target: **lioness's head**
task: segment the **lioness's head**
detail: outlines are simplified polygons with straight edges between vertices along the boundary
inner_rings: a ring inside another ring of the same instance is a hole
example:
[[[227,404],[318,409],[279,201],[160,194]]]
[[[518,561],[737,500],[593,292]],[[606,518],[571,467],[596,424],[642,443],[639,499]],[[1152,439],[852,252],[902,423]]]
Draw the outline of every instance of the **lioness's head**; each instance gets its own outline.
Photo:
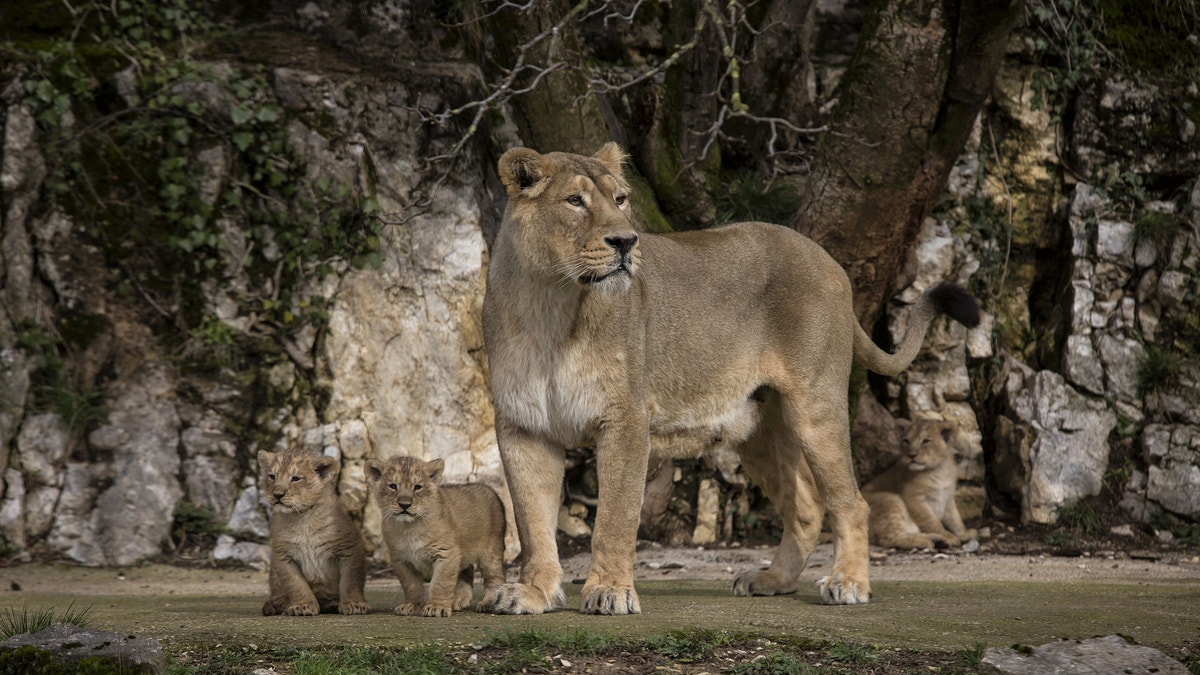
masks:
[[[906,461],[909,469],[915,472],[930,470],[938,467],[947,461],[954,461],[954,452],[952,442],[956,434],[956,427],[950,422],[928,419],[917,419],[911,423],[903,441],[903,454],[902,461]]]
[[[444,469],[444,460],[436,459],[426,462],[413,457],[397,457],[389,460],[370,459],[366,465],[366,476],[384,518],[392,517],[402,521],[412,521],[428,515],[430,505],[437,501],[439,487]]]
[[[525,147],[508,150],[499,160],[499,174],[507,192],[509,203],[503,228],[509,228],[518,255],[528,269],[558,280],[606,292],[622,292],[629,288],[633,276],[637,271],[641,255],[631,215],[630,190],[621,170],[627,155],[611,141],[590,157],[556,152],[543,155]]]
[[[258,451],[260,473],[260,493],[268,502],[273,510],[281,509],[297,513],[306,512],[319,501],[326,490],[333,490],[340,470],[337,460],[332,457],[294,450],[278,452]]]

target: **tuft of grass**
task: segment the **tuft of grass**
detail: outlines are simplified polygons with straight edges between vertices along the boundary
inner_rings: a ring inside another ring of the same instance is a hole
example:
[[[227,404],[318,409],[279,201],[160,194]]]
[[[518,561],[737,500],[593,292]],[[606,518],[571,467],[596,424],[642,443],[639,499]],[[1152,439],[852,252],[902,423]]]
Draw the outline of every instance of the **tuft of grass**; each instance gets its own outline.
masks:
[[[1179,381],[1179,373],[1184,361],[1183,357],[1175,351],[1159,348],[1153,345],[1147,345],[1145,354],[1138,363],[1137,376],[1137,385],[1139,394],[1144,395],[1161,392],[1177,385]]]
[[[702,655],[713,649],[728,645],[734,641],[734,637],[727,633],[710,630],[702,630],[691,632],[678,631],[665,635],[648,638],[644,642],[644,647],[665,657],[674,660],[688,660]]]
[[[295,675],[374,675],[378,673],[404,673],[408,675],[440,675],[444,673],[455,673],[460,671],[447,656],[444,649],[437,645],[424,645],[400,650],[385,650],[363,647],[351,647],[343,649],[330,649],[305,653],[291,663],[292,671]]]
[[[1102,531],[1102,523],[1100,517],[1088,501],[1081,498],[1063,506],[1058,511],[1058,523],[1074,531],[1086,534],[1096,534]]]
[[[984,644],[978,644],[961,650],[955,654],[954,659],[947,672],[950,675],[978,673],[981,667],[985,649]]]
[[[1148,242],[1160,251],[1172,242],[1176,234],[1181,231],[1182,219],[1178,214],[1147,210],[1143,210],[1135,217],[1133,234],[1135,243]]]
[[[828,657],[831,661],[857,664],[868,663],[874,661],[878,658],[871,647],[857,643],[847,642],[843,642],[832,645],[828,649]]]
[[[740,221],[760,221],[772,223],[781,223],[790,217],[802,205],[803,197],[789,184],[778,182],[767,183],[757,172],[742,171],[735,172],[723,181],[721,188],[714,197],[714,203],[717,209],[716,224],[723,224]]]
[[[76,609],[73,602],[61,613],[56,612],[54,606],[40,610],[31,609],[25,606],[18,608],[5,608],[0,615],[0,639],[6,639],[17,635],[40,632],[57,623],[64,623],[84,628],[90,626],[92,609],[91,605],[81,609]]]
[[[782,652],[774,652],[749,662],[737,665],[732,671],[735,675],[809,675],[822,672],[820,668],[812,666],[800,659]]]

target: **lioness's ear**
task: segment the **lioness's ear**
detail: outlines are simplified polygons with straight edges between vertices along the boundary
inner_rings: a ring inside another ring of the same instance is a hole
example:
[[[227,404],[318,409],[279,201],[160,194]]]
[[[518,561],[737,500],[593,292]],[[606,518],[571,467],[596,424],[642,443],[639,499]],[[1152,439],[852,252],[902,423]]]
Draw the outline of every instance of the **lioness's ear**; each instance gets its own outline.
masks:
[[[337,476],[340,470],[339,464],[334,458],[326,456],[322,456],[317,459],[315,466],[315,471],[323,482]]]
[[[527,148],[514,148],[504,153],[498,164],[499,175],[511,198],[523,192],[532,197],[541,191],[547,172],[544,158],[534,150]]]
[[[609,172],[618,178],[624,181],[623,170],[623,164],[629,158],[626,152],[616,143],[610,141],[602,146],[594,155],[593,157],[601,162]]]
[[[383,472],[383,465],[378,459],[371,459],[367,461],[365,468],[367,481],[371,483],[376,483],[381,480]]]
[[[440,458],[429,461],[426,464],[426,468],[428,472],[430,482],[434,484],[439,484],[443,475],[444,469],[444,460]]]

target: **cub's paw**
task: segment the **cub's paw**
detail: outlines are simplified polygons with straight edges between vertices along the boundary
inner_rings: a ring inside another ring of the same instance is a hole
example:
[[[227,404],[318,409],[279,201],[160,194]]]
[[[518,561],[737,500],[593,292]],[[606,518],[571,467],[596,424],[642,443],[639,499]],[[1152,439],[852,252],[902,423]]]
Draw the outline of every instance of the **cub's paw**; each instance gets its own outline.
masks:
[[[344,601],[339,603],[338,608],[338,613],[345,615],[355,615],[368,614],[372,611],[369,603],[365,601]]]
[[[861,582],[851,581],[844,573],[837,573],[824,577],[817,582],[822,604],[864,604],[869,601],[870,593],[869,582]]]
[[[314,616],[319,614],[320,610],[319,605],[315,602],[309,603],[302,603],[291,605],[284,609],[282,614],[290,616]]]
[[[580,612],[584,614],[616,615],[641,614],[639,596],[632,586],[616,586],[596,585],[583,588],[580,608]]]
[[[458,588],[455,593],[452,607],[455,611],[463,609],[470,606],[472,598],[472,592],[471,587],[467,586],[464,591],[463,587]]]
[[[422,609],[421,616],[430,617],[447,617],[451,616],[453,611],[451,605],[431,604],[426,604]]]
[[[741,597],[782,595],[796,593],[798,586],[795,579],[786,579],[781,575],[769,569],[744,569],[734,579],[732,589],[733,595]]]
[[[537,587],[520,583],[508,583],[497,586],[494,591],[487,593],[492,598],[487,597],[480,603],[480,607],[486,607],[485,611],[501,614],[540,614],[552,610],[561,605],[565,598],[561,588],[557,589],[553,594],[549,596]]]
[[[417,604],[409,602],[405,602],[398,605],[394,608],[394,614],[406,616],[416,616],[421,614],[421,606]]]
[[[958,536],[962,542],[968,542],[973,539],[978,539],[978,533],[976,529],[968,529],[964,531]]]

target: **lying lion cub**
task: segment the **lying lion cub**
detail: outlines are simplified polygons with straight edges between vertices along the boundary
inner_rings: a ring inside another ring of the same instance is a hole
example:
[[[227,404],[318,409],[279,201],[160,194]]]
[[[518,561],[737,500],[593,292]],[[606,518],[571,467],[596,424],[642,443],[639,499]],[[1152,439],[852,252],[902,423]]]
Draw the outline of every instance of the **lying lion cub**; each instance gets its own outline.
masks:
[[[955,501],[958,471],[952,443],[956,435],[956,429],[951,423],[919,418],[910,425],[905,437],[903,454],[896,464],[864,485],[861,491],[871,510],[869,525],[871,543],[881,546],[900,548],[925,548],[955,546],[976,536],[975,531],[965,528]]]
[[[278,453],[263,451],[258,452],[261,493],[270,503],[271,561],[269,575],[269,597],[262,609],[265,616],[280,614],[309,616],[320,613],[365,614],[372,610],[364,597],[366,553],[361,536],[338,499],[336,485],[340,467],[335,458],[290,450]]]
[[[869,601],[867,505],[859,493],[849,450],[848,382],[854,360],[881,374],[896,375],[911,364],[934,317],[942,312],[969,326],[978,324],[978,305],[961,287],[943,283],[924,292],[914,306],[907,335],[894,355],[880,350],[855,320],[850,280],[839,264],[809,238],[781,226],[750,222],[699,231],[656,235],[637,232],[623,169],[624,151],[610,142],[592,156],[511,149],[500,158],[498,170],[509,201],[490,253],[483,319],[499,447],[513,502],[523,553],[520,582],[500,587],[492,610],[505,613],[541,613],[564,602],[555,536],[566,448],[594,446],[600,485],[590,569],[581,592],[582,613],[624,614],[641,612],[633,581],[637,530],[649,455],[692,456],[724,446],[736,450],[749,477],[762,487],[780,512],[785,531],[770,569],[742,572],[732,586],[737,596],[795,593],[806,559],[816,543],[826,507],[836,540],[833,570],[817,584],[823,603],[854,604]]]
[[[446,617],[470,604],[476,564],[482,573],[485,591],[478,611],[486,611],[494,600],[495,589],[504,581],[504,543],[506,523],[503,504],[493,488],[480,484],[440,485],[445,463],[440,459],[425,462],[412,457],[399,457],[386,461],[372,459],[367,462],[367,478],[383,516],[382,535],[393,567],[401,583],[406,598],[394,610],[396,614]],[[431,576],[427,601],[422,575]]]

